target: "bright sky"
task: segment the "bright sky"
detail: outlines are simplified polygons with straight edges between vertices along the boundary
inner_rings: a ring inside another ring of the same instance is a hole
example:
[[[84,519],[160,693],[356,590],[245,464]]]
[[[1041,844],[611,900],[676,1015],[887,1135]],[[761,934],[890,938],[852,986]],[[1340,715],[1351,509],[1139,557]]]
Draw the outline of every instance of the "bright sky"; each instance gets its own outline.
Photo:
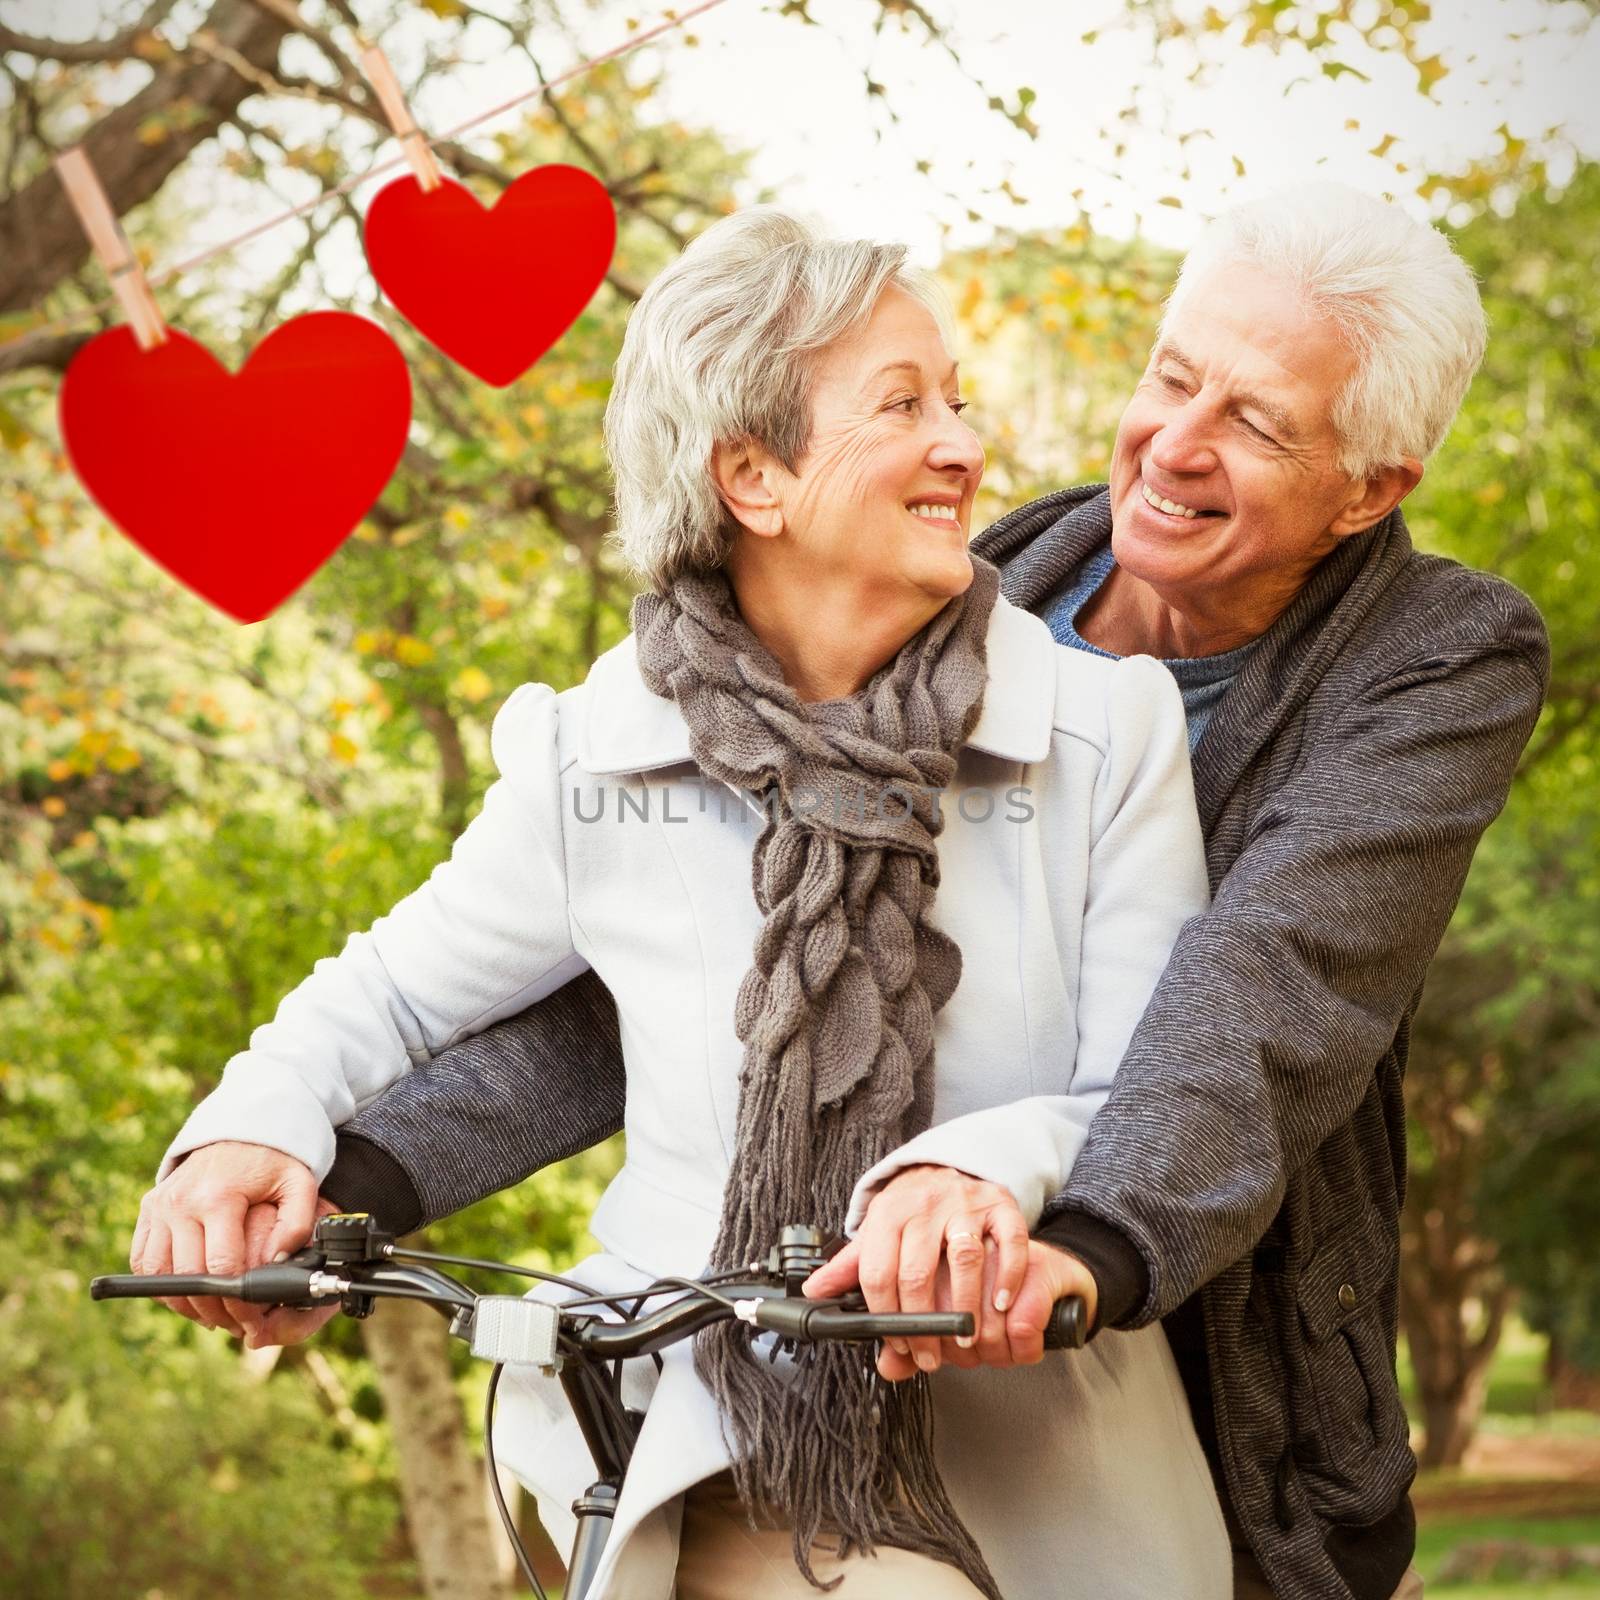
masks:
[[[1423,40],[1450,70],[1425,101],[1405,60],[1349,42],[1339,57],[1356,71],[1330,80],[1293,38],[1278,53],[1239,45],[1236,30],[1206,39],[1203,81],[1189,81],[1198,60],[1187,43],[1167,43],[1152,60],[1146,29],[1124,27],[1122,0],[924,0],[947,24],[966,69],[999,94],[1031,87],[1039,137],[1031,142],[985,106],[984,94],[915,26],[873,38],[871,0],[812,0],[817,29],[777,16],[778,0],[729,0],[686,27],[640,53],[630,69],[663,71],[662,110],[690,125],[712,125],[733,145],[754,151],[753,178],[784,202],[817,212],[838,231],[904,239],[927,265],[940,256],[942,221],[954,247],[985,241],[996,226],[1036,229],[1072,221],[1076,189],[1098,229],[1124,235],[1139,227],[1163,244],[1185,246],[1202,216],[1257,191],[1323,174],[1402,197],[1427,214],[1414,189],[1417,173],[1457,169],[1500,148],[1500,128],[1536,144],[1558,129],[1559,143],[1600,158],[1600,21],[1581,0],[1436,0]],[[438,132],[531,85],[534,72],[491,25],[478,24],[468,38],[480,59],[428,84],[415,108],[424,124]],[[206,164],[191,166],[182,191],[196,209],[185,256],[313,192],[309,174],[285,173],[275,194]],[[551,75],[626,38],[629,17],[651,25],[662,13],[643,0],[599,0],[572,39],[555,32],[539,46]],[[126,11],[95,0],[0,0],[8,23],[69,36],[110,30]],[[251,276],[272,272],[303,237],[292,225],[239,253],[238,267]],[[448,32],[419,6],[402,36],[384,40],[401,71],[423,32]],[[895,128],[864,92],[863,65],[886,87],[903,123]],[[335,262],[335,293],[365,271],[352,247]],[[1018,206],[982,191],[1005,178],[1028,203]],[[1141,118],[1117,123],[1134,85]],[[1120,157],[1100,131],[1110,125],[1128,142]],[[1198,14],[1206,0],[1173,0],[1179,14]],[[514,112],[484,128],[484,136],[513,124]],[[969,203],[986,217],[975,225],[964,216]],[[1384,158],[1370,152],[1392,135]]]
[[[1164,244],[1186,245],[1200,217],[1250,193],[1303,180],[1314,171],[1381,192],[1406,193],[1416,181],[1393,170],[1399,160],[1416,172],[1456,169],[1499,148],[1502,123],[1517,137],[1536,141],[1559,124],[1584,153],[1600,156],[1600,26],[1586,6],[1531,0],[1442,0],[1423,39],[1451,67],[1430,104],[1415,92],[1415,73],[1398,54],[1383,55],[1351,41],[1341,58],[1371,79],[1325,77],[1296,40],[1277,53],[1241,47],[1234,32],[1207,41],[1208,83],[1189,83],[1196,53],[1182,41],[1163,47],[1153,62],[1145,34],[1121,27],[1119,0],[945,0],[929,8],[952,24],[965,67],[995,91],[1032,87],[1039,138],[1031,142],[993,113],[947,57],[913,32],[888,31],[872,53],[869,6],[858,0],[818,0],[812,10],[853,42],[846,50],[823,30],[781,25],[751,0],[731,0],[693,25],[704,43],[692,52],[673,45],[665,89],[677,116],[710,118],[735,142],[760,152],[754,171],[787,201],[817,210],[842,230],[895,235],[915,244],[925,261],[937,257],[939,216],[958,225],[951,241],[971,244],[987,236],[913,169],[918,158],[931,160],[944,188],[971,194],[974,177],[1009,178],[1028,206],[984,200],[979,207],[1008,226],[1033,229],[1073,219],[1072,191],[1081,187],[1098,227],[1121,235],[1140,225]],[[871,60],[873,76],[890,87],[905,125],[875,141],[873,108],[862,91],[860,62]],[[1120,159],[1098,135],[1126,103],[1135,85],[1145,127],[1128,126],[1128,148]],[[1396,136],[1385,161],[1369,153],[1387,134]],[[1157,203],[1165,195],[1183,200],[1182,210]],[[1177,0],[1180,14],[1205,9]]]

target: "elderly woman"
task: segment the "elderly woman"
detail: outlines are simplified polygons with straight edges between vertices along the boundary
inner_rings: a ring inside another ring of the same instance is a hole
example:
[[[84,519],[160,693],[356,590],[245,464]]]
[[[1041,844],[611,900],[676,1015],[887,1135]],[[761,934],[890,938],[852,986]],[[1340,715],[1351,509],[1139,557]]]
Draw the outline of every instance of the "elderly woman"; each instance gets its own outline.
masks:
[[[1178,690],[1158,665],[1062,650],[1043,623],[999,599],[996,570],[967,554],[969,516],[983,466],[929,291],[886,245],[828,242],[784,214],[755,210],[712,227],[648,289],[631,319],[606,420],[623,550],[649,581],[627,638],[566,694],[527,684],[509,697],[492,732],[499,779],[446,865],[287,997],[173,1143],[163,1173],[192,1150],[213,1167],[248,1140],[327,1172],[337,1126],[405,1071],[593,968],[616,998],[627,1068],[627,1160],[592,1219],[605,1253],[574,1270],[604,1292],[750,1261],[794,1219],[837,1230],[876,1174],[910,1160],[947,1163],[1006,1187],[1021,1207],[1012,1229],[975,1215],[950,1236],[996,1230],[997,1294],[1027,1279],[1038,1295],[1032,1340],[1071,1263],[1024,1229],[1063,1183],[1182,924],[1206,903],[1206,883]],[[720,1332],[637,1377],[647,1414],[595,1594],[644,1597],[806,1593],[805,1578],[844,1577],[847,1596],[1056,1598],[1066,1572],[1085,1593],[1203,1599],[1228,1592],[1227,1538],[1164,1334],[1153,1328],[1007,1372],[948,1371],[895,1386],[862,1385],[859,1354],[825,1346],[802,1372],[752,1356],[744,1329]],[[510,1385],[498,1445],[557,1526],[593,1471],[557,1384],[530,1374]],[[202,1269],[209,1246],[193,1227],[167,1240],[161,1206],[147,1207],[143,1268]],[[781,1524],[776,1562],[740,1506]]]

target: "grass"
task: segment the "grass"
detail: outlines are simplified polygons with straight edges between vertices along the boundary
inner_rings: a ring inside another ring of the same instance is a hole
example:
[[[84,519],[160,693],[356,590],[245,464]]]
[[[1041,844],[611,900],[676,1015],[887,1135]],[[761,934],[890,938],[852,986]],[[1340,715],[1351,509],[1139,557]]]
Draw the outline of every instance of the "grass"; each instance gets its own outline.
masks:
[[[1503,1541],[1543,1547],[1600,1546],[1600,1456],[1582,1445],[1600,1437],[1600,1414],[1555,1410],[1544,1377],[1544,1341],[1516,1320],[1507,1329],[1490,1376],[1487,1405],[1479,1433],[1494,1444],[1492,1459],[1505,1465],[1496,1475],[1453,1469],[1424,1473],[1413,1490],[1419,1525],[1416,1565],[1431,1593],[1443,1600],[1566,1600],[1570,1597],[1600,1595],[1600,1572],[1546,1581],[1509,1576],[1488,1582],[1437,1584],[1438,1571],[1453,1551],[1463,1545]],[[1402,1347],[1399,1372],[1408,1405],[1414,1402],[1413,1375]],[[1581,1462],[1576,1472],[1563,1463]]]

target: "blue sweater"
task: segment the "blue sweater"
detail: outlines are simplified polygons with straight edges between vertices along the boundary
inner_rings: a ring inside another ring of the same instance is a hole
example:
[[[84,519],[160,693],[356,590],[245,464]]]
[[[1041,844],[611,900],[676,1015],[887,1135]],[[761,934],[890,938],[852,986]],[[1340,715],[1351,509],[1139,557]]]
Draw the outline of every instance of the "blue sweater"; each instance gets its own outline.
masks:
[[[1189,749],[1192,754],[1203,736],[1213,711],[1244,664],[1255,641],[1217,655],[1162,661],[1179,685],[1187,719]],[[1057,594],[1039,611],[1058,643],[1111,659],[1118,658],[1081,637],[1075,627],[1076,618],[1102,586],[1116,565],[1109,542],[1099,547],[1073,571]]]

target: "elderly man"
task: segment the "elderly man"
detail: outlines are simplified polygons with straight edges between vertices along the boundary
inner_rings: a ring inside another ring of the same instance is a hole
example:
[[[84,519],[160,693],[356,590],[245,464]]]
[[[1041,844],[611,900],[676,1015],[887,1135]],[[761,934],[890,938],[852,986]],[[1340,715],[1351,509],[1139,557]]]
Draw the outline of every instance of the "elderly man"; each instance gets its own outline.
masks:
[[[1484,349],[1483,316],[1470,275],[1435,231],[1353,191],[1321,185],[1237,210],[1210,227],[1185,263],[1148,365],[1119,425],[1109,486],[1065,490],[1011,512],[976,543],[1002,569],[1007,596],[1045,616],[1060,643],[1090,652],[1161,657],[1183,690],[1215,902],[1186,926],[1065,1190],[1048,1204],[1034,1232],[1074,1257],[1099,1331],[1165,1323],[1234,1532],[1237,1595],[1374,1600],[1418,1592],[1408,1488],[1415,1469],[1395,1377],[1398,1218],[1406,1178],[1402,1084],[1411,1017],[1479,836],[1499,810],[1542,701],[1548,643],[1533,607],[1508,585],[1413,550],[1398,508],[1447,430]],[[614,1007],[590,974],[413,1072],[344,1127],[323,1203],[360,1204],[406,1230],[569,1154],[621,1126],[624,1093]],[[856,1239],[811,1285],[834,1293],[856,1278],[875,1307],[924,1306],[1016,1205],[1003,1189],[941,1163],[936,1127],[883,1170]],[[303,1238],[316,1194],[311,1172],[263,1146],[215,1144],[197,1151],[148,1197],[133,1255],[140,1271],[165,1269],[173,1224],[222,1236],[254,1203],[260,1253]],[[1039,1309],[1025,1284],[1010,1306],[987,1304],[978,1348],[884,1352],[890,1377],[939,1363],[1037,1359]],[[263,1339],[301,1336],[306,1316],[201,1302],[190,1313]]]

